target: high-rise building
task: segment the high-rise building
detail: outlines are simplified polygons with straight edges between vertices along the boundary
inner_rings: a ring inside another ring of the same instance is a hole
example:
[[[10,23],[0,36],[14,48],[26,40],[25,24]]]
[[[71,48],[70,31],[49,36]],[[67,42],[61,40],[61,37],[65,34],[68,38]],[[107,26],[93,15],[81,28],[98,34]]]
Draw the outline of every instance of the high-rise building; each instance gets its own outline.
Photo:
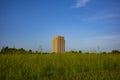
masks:
[[[63,36],[56,36],[53,38],[52,45],[52,52],[59,53],[65,53],[65,41]]]

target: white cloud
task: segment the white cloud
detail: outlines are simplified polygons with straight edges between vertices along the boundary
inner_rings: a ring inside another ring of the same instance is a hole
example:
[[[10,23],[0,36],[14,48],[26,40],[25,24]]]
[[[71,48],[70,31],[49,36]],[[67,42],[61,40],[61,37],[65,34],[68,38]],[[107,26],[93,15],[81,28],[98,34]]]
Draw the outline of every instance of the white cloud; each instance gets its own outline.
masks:
[[[102,36],[94,38],[94,39],[103,40],[118,40],[119,39],[120,41],[120,35],[109,35],[107,36]]]
[[[82,20],[85,21],[91,21],[98,20],[111,19],[118,17],[120,17],[120,14],[105,14],[103,15],[99,15],[91,17],[84,19]]]
[[[83,7],[91,0],[76,0],[76,5],[75,3],[74,8],[78,8]]]
[[[66,50],[68,51],[72,49],[75,50],[81,50],[87,52],[85,51],[90,51],[94,49],[94,50],[98,51],[110,51],[116,49],[116,50],[120,50],[120,34],[115,34],[111,35],[103,35],[99,36],[87,37],[82,38],[78,36],[78,39],[71,39],[72,37],[66,40]],[[100,49],[98,50],[98,46]]]
[[[82,50],[87,51],[87,50],[96,49],[97,51],[97,47],[99,47],[101,51],[110,51],[114,49],[120,50],[120,35],[108,35],[104,36],[101,36],[89,37],[81,39],[80,39],[77,41],[75,41],[80,43],[73,45],[75,48],[76,46]]]

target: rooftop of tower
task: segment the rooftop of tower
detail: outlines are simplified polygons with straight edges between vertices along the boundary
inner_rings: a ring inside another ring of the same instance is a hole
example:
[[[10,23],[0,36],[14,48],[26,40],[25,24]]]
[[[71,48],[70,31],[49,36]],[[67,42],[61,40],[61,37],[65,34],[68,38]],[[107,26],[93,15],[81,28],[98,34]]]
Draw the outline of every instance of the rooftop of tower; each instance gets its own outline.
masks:
[[[64,40],[64,36],[56,36],[52,39],[59,38],[63,38]]]

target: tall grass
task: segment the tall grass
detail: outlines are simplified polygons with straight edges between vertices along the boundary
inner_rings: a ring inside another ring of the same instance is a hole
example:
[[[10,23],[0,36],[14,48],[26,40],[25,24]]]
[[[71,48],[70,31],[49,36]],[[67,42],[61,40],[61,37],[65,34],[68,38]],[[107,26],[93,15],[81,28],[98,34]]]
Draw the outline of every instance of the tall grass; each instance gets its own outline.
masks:
[[[0,54],[0,80],[120,80],[120,55],[104,54],[48,54],[44,55],[36,54]]]

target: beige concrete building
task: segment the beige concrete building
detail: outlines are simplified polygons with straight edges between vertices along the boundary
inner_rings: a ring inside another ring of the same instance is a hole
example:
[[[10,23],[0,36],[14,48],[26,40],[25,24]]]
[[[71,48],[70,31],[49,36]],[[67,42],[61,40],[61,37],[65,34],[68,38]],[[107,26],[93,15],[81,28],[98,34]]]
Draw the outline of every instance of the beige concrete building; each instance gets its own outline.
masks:
[[[52,45],[52,52],[59,53],[65,53],[65,41],[63,36],[56,36],[53,38]]]

